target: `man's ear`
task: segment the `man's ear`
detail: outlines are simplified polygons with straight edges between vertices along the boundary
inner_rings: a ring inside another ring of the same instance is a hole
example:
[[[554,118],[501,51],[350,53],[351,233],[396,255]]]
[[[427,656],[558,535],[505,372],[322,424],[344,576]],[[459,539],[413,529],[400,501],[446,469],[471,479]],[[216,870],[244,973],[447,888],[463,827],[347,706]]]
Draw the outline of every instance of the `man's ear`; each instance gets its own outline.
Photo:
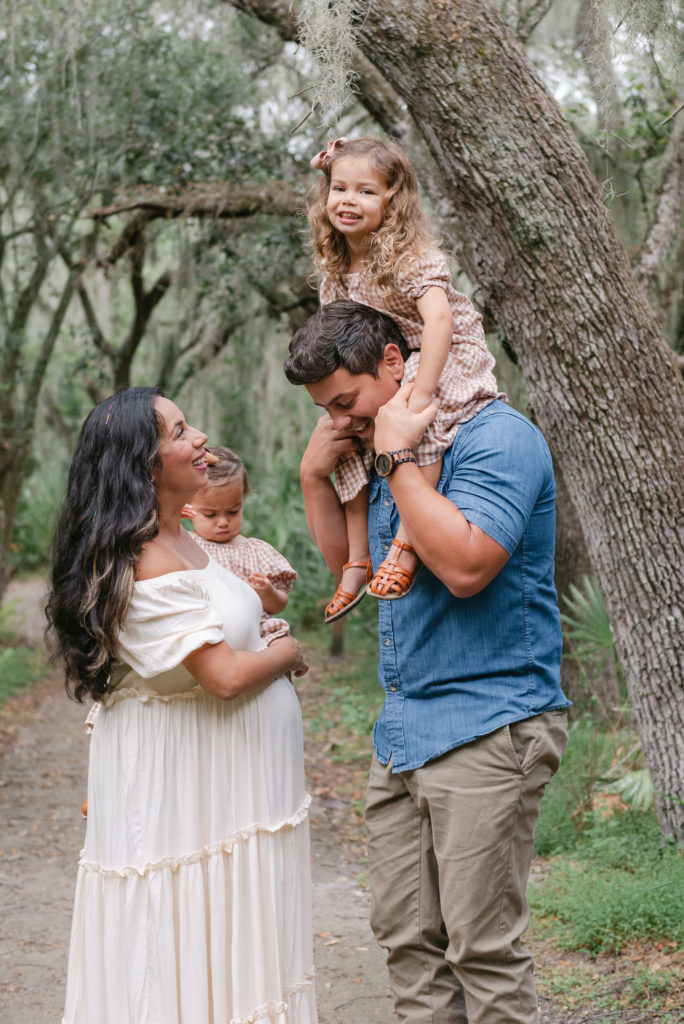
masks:
[[[405,363],[398,346],[394,343],[390,343],[385,346],[383,353],[383,361],[396,381],[401,381],[404,375]]]

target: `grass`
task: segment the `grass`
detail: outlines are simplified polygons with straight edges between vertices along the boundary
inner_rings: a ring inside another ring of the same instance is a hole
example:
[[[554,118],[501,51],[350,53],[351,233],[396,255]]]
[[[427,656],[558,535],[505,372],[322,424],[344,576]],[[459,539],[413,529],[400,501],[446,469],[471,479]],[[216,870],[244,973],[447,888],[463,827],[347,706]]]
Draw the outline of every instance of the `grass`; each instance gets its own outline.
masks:
[[[574,1024],[581,1021],[593,1024],[618,1024],[625,1022],[645,1024],[682,1024],[681,1008],[684,992],[681,961],[671,962],[669,951],[653,948],[635,952],[621,959],[609,958],[583,959],[573,964],[565,955],[554,964],[543,963],[537,975],[537,986],[540,994],[552,1001],[560,1023]],[[539,966],[539,952],[534,951]]]
[[[637,735],[628,728],[609,730],[588,716],[583,716],[571,722],[569,732],[569,743],[559,771],[547,786],[535,835],[535,850],[538,855],[551,856],[574,849],[594,808],[598,806],[608,808],[611,799],[605,794],[614,775],[643,767],[643,757]]]
[[[348,616],[345,622],[345,653],[342,658],[328,660],[322,687],[329,694],[308,723],[313,737],[327,737],[330,755],[333,761],[369,761],[369,738],[382,706],[383,694],[377,675],[377,639],[374,630],[377,608],[366,601],[355,614]],[[330,642],[330,626],[308,632],[304,639],[307,646],[316,648],[317,657],[323,659]]]
[[[44,674],[44,661],[37,652],[23,645],[16,647],[0,648],[0,705],[10,697],[22,691]]]
[[[639,768],[642,756],[633,734],[627,729],[611,731],[585,717],[572,723],[568,750],[558,773],[546,790],[537,830],[537,851],[547,857],[541,865],[542,881],[533,881],[528,889],[531,911],[529,940],[539,967],[539,992],[553,1000],[560,1021],[590,1021],[594,1024],[612,1024],[616,1021],[668,1024],[681,1024],[684,995],[684,860],[683,850],[662,842],[654,810],[627,806],[610,789],[614,774]]]
[[[672,846],[661,846],[657,820],[652,812],[627,810],[619,812],[608,821],[596,820],[583,833],[575,849],[554,859],[547,879],[530,888],[530,903],[534,914],[551,925],[555,940],[565,949],[583,951],[593,955],[605,953],[618,955],[637,942],[674,943],[675,948],[684,948],[684,858],[680,850]]]

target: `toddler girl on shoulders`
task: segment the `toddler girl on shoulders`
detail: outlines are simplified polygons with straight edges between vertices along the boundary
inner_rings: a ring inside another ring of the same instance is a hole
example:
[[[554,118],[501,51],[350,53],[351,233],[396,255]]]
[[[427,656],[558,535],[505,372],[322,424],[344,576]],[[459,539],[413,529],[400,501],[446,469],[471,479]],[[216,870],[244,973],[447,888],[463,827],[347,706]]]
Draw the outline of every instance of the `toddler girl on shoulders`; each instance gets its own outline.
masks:
[[[443,453],[452,445],[459,427],[496,398],[501,398],[493,372],[494,360],[486,346],[481,317],[467,297],[454,289],[445,257],[429,231],[421,207],[415,173],[405,153],[397,144],[369,137],[353,140],[337,139],[310,161],[323,174],[313,191],[308,213],[315,266],[322,276],[320,305],[343,299],[364,303],[393,318],[411,349],[402,383],[413,383],[408,408],[419,413],[436,397],[440,400],[439,411],[414,452],[416,462],[431,485],[436,488],[440,479]],[[350,554],[339,585],[325,612],[325,621],[332,622],[344,615],[366,594],[390,601],[404,596],[410,589],[420,564],[401,524],[386,559],[372,576],[367,531],[368,504],[367,487],[375,453],[363,449],[363,432],[367,424],[354,424],[350,417],[349,431],[358,431],[360,454],[341,458],[335,472],[338,495],[344,506]]]

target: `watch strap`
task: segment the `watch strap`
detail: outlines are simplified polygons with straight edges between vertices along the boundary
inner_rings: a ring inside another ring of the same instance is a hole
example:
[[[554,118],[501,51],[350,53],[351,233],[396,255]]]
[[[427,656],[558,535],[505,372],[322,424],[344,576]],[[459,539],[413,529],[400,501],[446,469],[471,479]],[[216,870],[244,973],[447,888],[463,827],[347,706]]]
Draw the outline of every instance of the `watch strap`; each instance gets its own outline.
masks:
[[[408,448],[387,452],[387,453],[395,464],[398,464],[406,462],[416,462],[416,459],[414,449]]]

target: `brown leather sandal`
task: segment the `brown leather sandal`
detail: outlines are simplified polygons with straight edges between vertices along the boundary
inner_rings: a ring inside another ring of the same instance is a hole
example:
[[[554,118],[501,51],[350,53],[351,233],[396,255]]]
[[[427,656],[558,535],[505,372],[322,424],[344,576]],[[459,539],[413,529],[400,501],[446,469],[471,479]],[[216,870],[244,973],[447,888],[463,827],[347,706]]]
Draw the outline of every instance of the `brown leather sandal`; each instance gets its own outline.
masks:
[[[367,585],[373,577],[372,563],[370,559],[350,562],[343,565],[343,570],[350,568],[364,568],[366,572],[366,579],[358,591],[354,594],[344,590],[338,585],[332,599],[325,609],[324,619],[325,623],[331,623],[339,619],[359,603],[366,594]]]
[[[389,600],[394,600],[404,597],[411,589],[422,564],[419,560],[413,570],[408,570],[397,561],[388,559],[383,561],[367,587],[367,593],[376,599]],[[415,554],[415,551],[411,545],[395,538],[392,542],[392,546]]]

